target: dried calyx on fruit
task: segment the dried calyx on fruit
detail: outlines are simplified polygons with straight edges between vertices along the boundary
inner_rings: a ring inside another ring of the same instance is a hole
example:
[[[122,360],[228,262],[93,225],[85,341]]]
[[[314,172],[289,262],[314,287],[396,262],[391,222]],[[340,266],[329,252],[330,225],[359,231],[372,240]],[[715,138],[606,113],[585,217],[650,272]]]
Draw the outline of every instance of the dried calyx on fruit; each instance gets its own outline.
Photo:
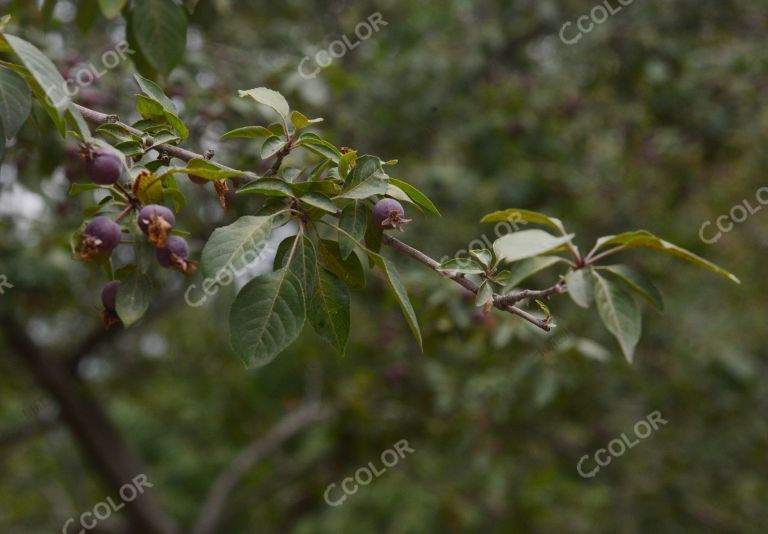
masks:
[[[117,292],[120,285],[120,281],[116,280],[108,283],[103,289],[101,295],[101,300],[104,308],[102,312],[102,322],[105,328],[109,328],[121,322],[116,312],[116,304]]]
[[[138,216],[138,226],[148,237],[149,242],[156,247],[165,247],[175,223],[175,217],[170,209],[164,206],[155,204],[150,204],[141,209]]]
[[[373,208],[373,218],[376,224],[385,229],[396,229],[403,231],[402,225],[411,222],[411,219],[404,218],[404,210],[401,204],[396,200],[389,198],[385,198],[378,201]]]
[[[82,243],[80,258],[84,260],[90,260],[102,254],[109,254],[116,248],[120,241],[121,235],[121,229],[119,225],[108,217],[100,216],[95,218],[86,226]]]
[[[86,173],[93,182],[100,185],[111,185],[117,182],[122,173],[123,166],[123,162],[120,156],[113,150],[104,147],[94,148],[86,146],[82,152],[85,162]]]
[[[187,259],[189,254],[189,248],[187,242],[181,237],[175,236],[171,236],[167,239],[166,246],[157,248],[155,252],[157,261],[162,267],[179,271],[188,274],[192,273],[197,267],[197,262]]]

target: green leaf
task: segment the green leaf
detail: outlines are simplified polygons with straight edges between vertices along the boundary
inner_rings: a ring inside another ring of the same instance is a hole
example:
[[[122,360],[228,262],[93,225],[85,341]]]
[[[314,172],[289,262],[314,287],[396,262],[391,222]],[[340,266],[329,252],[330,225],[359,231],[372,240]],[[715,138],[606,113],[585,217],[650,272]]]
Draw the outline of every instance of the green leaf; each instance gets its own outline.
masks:
[[[371,257],[376,265],[381,269],[394,293],[409,326],[416,339],[421,350],[423,351],[423,344],[420,330],[415,312],[411,304],[406,290],[401,281],[398,273],[394,265],[388,260],[382,256],[377,254],[370,254]]]
[[[485,306],[489,302],[493,300],[493,289],[491,284],[486,280],[480,284],[475,299],[475,306],[480,307]]]
[[[111,20],[117,17],[120,13],[127,2],[127,0],[98,0],[100,9],[102,13],[107,19]]]
[[[403,190],[389,182],[387,187],[386,196],[393,198],[401,202],[411,204],[415,209],[421,213],[424,213],[420,206],[413,201]]]
[[[339,223],[339,227],[350,235],[352,239],[342,232],[339,232],[338,241],[341,255],[344,260],[353,252],[356,245],[353,240],[361,243],[364,239],[368,222],[368,210],[362,202],[358,201],[354,201],[345,207],[342,211]]]
[[[340,190],[339,186],[331,180],[324,180],[323,181],[305,182],[293,182],[289,183],[291,190],[298,196],[303,196],[311,192],[319,192],[328,195],[336,195]]]
[[[565,244],[571,241],[573,234],[565,235],[567,236],[556,237],[543,230],[534,229],[532,230],[525,230],[505,235],[498,239],[493,244],[493,249],[496,256],[500,261],[514,262],[523,259],[541,255],[556,250]]]
[[[541,311],[545,314],[546,320],[547,323],[551,322],[553,317],[549,308],[543,301],[539,299],[535,299],[535,302]]]
[[[149,172],[143,171],[136,178],[133,189],[136,195],[143,205],[156,204],[161,202],[163,197],[162,181],[154,174]]]
[[[152,297],[152,284],[150,278],[137,270],[133,270],[122,280],[117,292],[116,305],[116,311],[124,326],[128,327],[133,324],[141,318],[149,307]]]
[[[180,174],[178,173],[191,174],[209,180],[220,180],[244,176],[244,172],[226,168],[214,162],[200,158],[196,158],[188,162],[186,167],[182,168],[177,168],[167,169],[161,176],[168,174]]]
[[[346,180],[349,173],[355,164],[357,157],[357,152],[353,150],[341,155],[338,164],[338,170],[339,174],[342,179]]]
[[[230,333],[232,347],[248,367],[260,367],[269,363],[297,338],[303,327],[306,316],[305,298],[299,279],[287,268],[252,279],[241,289],[232,305],[230,312]]]
[[[124,141],[114,145],[114,148],[120,151],[123,155],[128,156],[138,156],[143,155],[144,151],[140,142],[134,141]]]
[[[6,141],[3,124],[1,120],[0,123],[0,163],[3,160],[5,152]]]
[[[640,338],[642,326],[642,320],[639,307],[632,297],[619,284],[608,279],[593,271],[595,286],[595,298],[600,317],[608,330],[618,341],[627,360],[631,363],[633,358],[635,348]]]
[[[540,256],[536,258],[529,258],[516,263],[513,265],[506,282],[504,284],[504,293],[507,293],[535,274],[558,263],[565,263],[565,260],[557,256]]]
[[[290,266],[290,270],[300,280],[307,302],[315,290],[316,275],[316,271],[318,264],[316,248],[310,238],[300,233],[299,235],[300,239],[296,244]]]
[[[161,105],[163,110],[168,111],[174,114],[178,113],[176,106],[172,100],[164,93],[161,87],[154,82],[135,73],[134,77],[138,84],[141,90],[147,97]]]
[[[349,175],[342,188],[341,198],[362,199],[375,195],[385,194],[387,190],[388,178],[384,172],[379,158],[368,155],[364,155],[357,160],[355,168]]]
[[[71,103],[70,98],[66,90],[66,83],[52,62],[36,47],[30,43],[13,35],[3,34],[4,39],[26,68],[38,85],[41,93],[41,102],[44,98],[49,109],[54,110],[57,117],[61,119]]]
[[[313,242],[303,232],[292,236],[288,237],[279,244],[275,257],[274,265],[274,269],[277,270],[284,268],[289,258],[291,259],[290,269],[300,282],[307,301],[308,302],[314,288],[316,274],[317,258],[317,253]]]
[[[389,178],[389,182],[404,191],[410,198],[414,202],[428,211],[438,216],[441,216],[440,212],[428,197],[416,188],[406,182],[392,178]]]
[[[312,124],[318,123],[323,121],[323,118],[309,119],[301,113],[297,111],[291,111],[290,118],[292,123],[297,131],[302,129]]]
[[[293,195],[292,191],[288,184],[283,180],[276,178],[261,178],[246,184],[237,190],[237,195],[258,194],[269,196],[276,196],[289,197]]]
[[[257,102],[267,106],[275,111],[286,121],[290,111],[288,103],[285,99],[279,92],[263,87],[246,90],[239,90],[239,97],[251,97]]]
[[[79,31],[85,33],[90,29],[97,17],[99,10],[98,0],[81,0],[78,4],[78,9],[75,24]],[[56,4],[56,0],[54,0],[49,3]]]
[[[301,202],[331,214],[335,214],[338,213],[338,209],[334,203],[326,196],[320,193],[314,192],[310,192],[300,197]]]
[[[566,277],[566,283],[569,295],[574,302],[579,306],[586,309],[590,307],[593,301],[593,287],[591,269],[582,268],[577,270],[571,270]]]
[[[273,135],[266,139],[263,143],[260,151],[260,155],[261,159],[266,159],[276,154],[286,145],[287,141],[286,139]]]
[[[83,192],[96,190],[97,189],[105,189],[105,186],[101,186],[97,184],[88,182],[89,183],[85,183],[75,182],[70,185],[68,192],[68,196],[75,196]]]
[[[111,139],[118,142],[136,140],[134,141],[139,141],[140,137],[133,134],[125,129],[122,125],[114,123],[107,123],[99,126],[95,131],[95,133]]]
[[[137,110],[141,113],[144,118],[148,118],[160,122],[167,122],[179,135],[182,140],[187,138],[189,134],[188,128],[177,114],[177,108],[171,99],[167,97],[159,86],[153,82],[137,74],[135,78],[141,89],[144,95],[137,95],[138,106]]]
[[[375,252],[379,252],[381,248],[383,240],[383,229],[381,226],[373,224],[368,224],[366,228],[365,237],[365,244],[367,248],[371,251]]]
[[[136,68],[137,71],[150,78],[155,79],[158,77],[158,71],[149,61],[142,52],[135,34],[133,19],[129,13],[127,17],[126,24],[125,36],[129,46],[132,51],[130,58]]]
[[[345,352],[350,330],[350,295],[349,288],[340,280],[326,270],[316,264],[316,280],[315,289],[309,301],[308,308],[308,316],[310,323],[317,334],[333,346],[342,357]]]
[[[74,129],[73,135],[85,143],[93,139],[89,127],[82,116],[79,110],[75,106],[74,104],[70,104],[65,115],[67,121]]]
[[[221,137],[222,139],[243,138],[259,138],[272,136],[273,134],[270,130],[262,126],[247,126],[245,127],[237,128],[226,133]]]
[[[338,164],[342,155],[340,151],[333,145],[325,140],[308,137],[303,137],[297,144],[316,154],[321,156],[337,164]]]
[[[655,236],[649,232],[644,230],[639,230],[600,238],[597,242],[594,251],[609,245],[620,245],[624,248],[650,248],[660,250],[664,252],[678,257],[702,267],[727,278],[735,283],[740,284],[740,280],[736,276],[713,263],[689,251]]]
[[[551,227],[560,233],[565,234],[564,226],[560,220],[537,212],[520,209],[508,209],[501,211],[494,212],[484,216],[481,221],[482,223],[493,222],[530,222],[540,224]]]
[[[267,216],[243,216],[232,224],[215,230],[206,244],[202,253],[202,270],[206,277],[214,278],[220,270],[233,268],[238,270],[251,261],[246,260],[245,253],[249,251],[257,256],[264,250],[273,229],[280,220],[272,215]]]
[[[649,302],[660,311],[663,311],[664,307],[662,294],[647,276],[624,265],[597,266],[597,269],[607,271],[616,276],[629,287]]]
[[[487,249],[474,249],[469,251],[469,254],[479,262],[482,266],[486,268],[490,268],[492,264],[493,260],[493,255],[491,251]]]
[[[162,73],[167,74],[182,60],[186,46],[187,24],[187,16],[185,10],[172,0],[143,0],[130,11],[131,26],[136,43],[144,57],[153,67]]]
[[[347,259],[342,259],[338,242],[327,240],[320,240],[319,245],[319,256],[321,265],[333,273],[345,283],[352,288],[358,289],[366,286],[366,278],[364,269],[357,255],[352,253]]]
[[[2,122],[4,134],[4,139],[9,139],[15,136],[28,117],[31,109],[31,94],[29,88],[23,78],[15,72],[4,68],[0,68],[0,122]]]
[[[160,103],[155,100],[143,95],[137,95],[137,111],[141,114],[143,118],[158,121],[164,121],[165,117],[165,111]]]
[[[485,268],[474,258],[453,258],[441,263],[437,270],[443,272],[452,272],[462,274],[481,274],[485,272]]]

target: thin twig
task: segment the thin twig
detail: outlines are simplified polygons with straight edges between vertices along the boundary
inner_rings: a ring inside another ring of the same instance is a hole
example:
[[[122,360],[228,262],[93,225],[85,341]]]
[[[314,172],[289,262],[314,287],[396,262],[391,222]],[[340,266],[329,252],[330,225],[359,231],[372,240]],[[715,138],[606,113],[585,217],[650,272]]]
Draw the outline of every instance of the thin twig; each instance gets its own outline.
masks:
[[[545,289],[539,290],[523,290],[502,296],[496,297],[495,302],[499,304],[513,304],[522,300],[531,298],[536,299],[542,299],[547,298],[555,294],[559,294],[565,291],[565,283],[561,280],[555,285]]]
[[[440,264],[435,260],[420,251],[393,237],[385,234],[383,240],[384,243],[395,250],[416,260],[430,268],[439,274],[452,280],[473,293],[478,294],[479,286],[461,274],[442,272],[437,270]],[[519,308],[509,304],[497,302],[498,299],[494,299],[494,306],[499,309],[505,311],[515,314],[541,329],[545,331],[551,331],[551,325],[547,322]]]
[[[85,120],[94,124],[101,125],[111,123],[119,126],[134,135],[139,136],[145,136],[144,132],[122,122],[114,115],[105,114],[77,104],[74,104]],[[175,145],[165,144],[161,144],[152,148],[162,154],[188,162],[194,159],[206,159],[205,155],[196,153],[182,148]],[[244,176],[254,179],[261,178],[257,175],[247,171],[241,171],[219,164],[218,167],[226,171],[240,173]]]
[[[191,534],[209,534],[216,531],[230,494],[237,484],[257,463],[277,450],[290,438],[316,423],[331,416],[333,411],[330,407],[316,402],[310,402],[286,416],[275,425],[269,434],[254,441],[244,448],[218,476],[211,486],[198,514],[197,520],[190,530]]]

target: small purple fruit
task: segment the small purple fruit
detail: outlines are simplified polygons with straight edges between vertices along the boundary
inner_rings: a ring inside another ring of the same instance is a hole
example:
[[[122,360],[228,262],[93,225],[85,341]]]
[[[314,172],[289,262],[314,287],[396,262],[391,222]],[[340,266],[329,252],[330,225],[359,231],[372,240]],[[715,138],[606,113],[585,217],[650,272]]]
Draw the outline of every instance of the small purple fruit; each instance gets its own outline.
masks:
[[[401,204],[396,200],[389,198],[383,198],[374,205],[373,212],[373,217],[375,224],[385,229],[398,229],[402,231],[402,225],[411,221],[404,218],[404,210]]]
[[[172,227],[175,223],[175,217],[172,211],[165,206],[156,204],[150,204],[143,207],[140,211],[138,219],[138,224],[140,228],[145,234],[149,234],[149,228],[151,221],[155,218],[162,217]]]
[[[119,287],[121,283],[118,279],[114,281],[110,282],[104,287],[102,291],[101,296],[102,303],[105,309],[111,311],[115,311],[116,307],[116,302],[117,292]]]
[[[81,258],[85,260],[90,259],[99,254],[105,253],[109,253],[116,248],[120,241],[121,235],[121,229],[119,225],[108,217],[100,216],[95,218],[86,226],[82,245]]]
[[[86,159],[86,173],[93,182],[102,185],[112,185],[120,178],[123,166],[121,158],[113,151],[103,147],[92,150]]]
[[[172,211],[165,206],[154,204],[143,206],[138,217],[138,225],[143,232],[148,235],[150,243],[157,247],[162,247],[166,246],[166,242],[175,223],[175,217]]]
[[[170,236],[167,240],[165,248],[156,248],[156,257],[159,264],[165,268],[173,268],[178,267],[182,264],[187,263],[184,261],[188,258],[189,248],[187,242],[183,238],[176,236]]]

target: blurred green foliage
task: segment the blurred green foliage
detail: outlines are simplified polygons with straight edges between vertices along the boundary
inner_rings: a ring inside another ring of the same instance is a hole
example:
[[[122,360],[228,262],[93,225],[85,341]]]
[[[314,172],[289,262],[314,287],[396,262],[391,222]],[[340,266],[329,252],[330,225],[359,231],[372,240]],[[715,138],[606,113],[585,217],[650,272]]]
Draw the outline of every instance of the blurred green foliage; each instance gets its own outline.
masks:
[[[188,308],[181,297],[188,281],[158,272],[156,285],[165,289],[162,311],[87,355],[78,371],[148,466],[159,497],[184,526],[192,521],[213,477],[246,445],[302,400],[306,382],[316,384],[338,413],[295,439],[248,474],[229,499],[222,532],[244,532],[762,532],[768,516],[768,451],[765,272],[768,212],[759,212],[711,246],[699,241],[699,228],[764,186],[768,127],[765,30],[768,8],[760,2],[712,0],[636,1],[570,47],[557,38],[562,24],[589,12],[595,2],[553,0],[260,2],[201,1],[191,20],[185,62],[164,82],[191,128],[190,148],[217,148],[217,160],[260,171],[255,143],[217,140],[221,132],[254,122],[254,108],[239,101],[236,90],[264,85],[280,90],[309,116],[322,116],[334,143],[401,160],[390,174],[410,181],[434,198],[444,218],[417,216],[403,238],[435,257],[452,254],[494,227],[478,225],[481,214],[509,207],[535,209],[565,220],[581,242],[636,227],[646,228],[723,265],[742,279],[740,288],[669,257],[645,255],[642,263],[666,294],[667,310],[662,316],[644,304],[644,335],[631,367],[598,324],[595,309],[585,313],[563,297],[549,304],[562,330],[545,337],[511,316],[479,317],[459,290],[415,265],[397,259],[425,330],[425,354],[420,354],[381,279],[353,295],[353,333],[345,359],[336,358],[310,330],[273,364],[247,373],[227,345],[225,291],[203,308]],[[0,299],[50,350],[73,344],[98,322],[98,292],[105,275],[69,258],[68,240],[89,200],[66,197],[65,149],[39,107],[6,155],[0,176],[0,271],[14,284]],[[48,533],[105,498],[106,492],[63,424],[16,445],[1,448],[0,531]],[[125,30],[119,19],[79,30],[73,2],[61,0],[46,30],[33,2],[0,0],[0,12],[14,12],[14,25],[61,66],[94,61]],[[9,430],[28,423],[44,393],[8,347],[0,344],[0,428]],[[575,465],[656,409],[670,423],[589,479],[580,478]],[[298,63],[378,11],[389,25],[309,81],[298,75]],[[183,183],[192,197],[182,216],[197,252],[212,229],[255,209],[248,198],[224,215],[210,190]],[[327,506],[322,493],[404,438],[416,451],[337,507]],[[80,102],[105,112],[127,112],[133,104],[133,66],[126,63],[80,94]]]

